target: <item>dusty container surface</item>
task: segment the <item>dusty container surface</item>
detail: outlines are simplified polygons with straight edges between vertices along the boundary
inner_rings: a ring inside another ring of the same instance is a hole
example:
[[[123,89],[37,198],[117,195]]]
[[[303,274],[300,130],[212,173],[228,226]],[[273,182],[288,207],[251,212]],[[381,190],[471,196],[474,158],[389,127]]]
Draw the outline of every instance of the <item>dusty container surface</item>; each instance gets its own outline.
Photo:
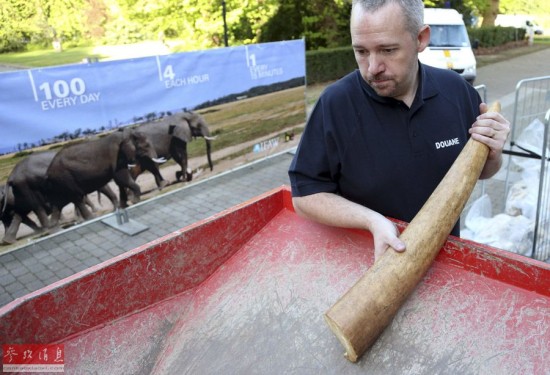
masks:
[[[12,302],[0,310],[0,343],[63,343],[65,347],[65,373],[132,374],[435,374],[547,374],[550,336],[550,265],[471,242],[450,237],[426,276],[372,348],[354,365],[343,357],[343,348],[323,320],[323,314],[366,271],[373,261],[373,242],[368,232],[325,227],[299,218],[292,209],[288,188],[281,188],[169,235]]]

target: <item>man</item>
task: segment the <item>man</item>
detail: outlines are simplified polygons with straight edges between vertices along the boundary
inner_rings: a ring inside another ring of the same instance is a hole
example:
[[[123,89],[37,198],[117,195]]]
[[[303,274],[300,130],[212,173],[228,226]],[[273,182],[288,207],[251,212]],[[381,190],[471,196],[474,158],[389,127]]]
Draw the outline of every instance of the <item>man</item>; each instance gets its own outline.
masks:
[[[328,87],[319,99],[309,119],[295,156],[289,170],[294,206],[297,214],[328,225],[369,230],[374,237],[375,259],[389,247],[397,251],[405,251],[405,245],[398,237],[399,233],[395,226],[386,216],[410,222],[442,179],[464,146],[469,136],[489,146],[490,152],[480,178],[489,178],[497,172],[502,162],[502,150],[509,132],[509,122],[498,113],[481,113],[487,110],[475,89],[454,72],[421,65],[417,55],[427,47],[430,37],[430,27],[423,24],[423,4],[421,0],[353,0],[350,24],[352,44],[359,69]],[[451,234],[459,235],[458,222]]]

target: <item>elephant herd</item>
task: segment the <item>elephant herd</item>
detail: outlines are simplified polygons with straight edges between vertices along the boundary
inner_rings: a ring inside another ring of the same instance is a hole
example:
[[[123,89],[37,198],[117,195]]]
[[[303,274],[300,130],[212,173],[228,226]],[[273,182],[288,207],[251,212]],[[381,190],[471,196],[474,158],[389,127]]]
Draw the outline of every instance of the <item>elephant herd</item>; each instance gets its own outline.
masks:
[[[159,189],[167,184],[157,166],[172,157],[182,170],[175,172],[178,181],[184,176],[186,181],[192,180],[192,174],[187,165],[187,143],[196,137],[203,137],[206,142],[207,157],[210,169],[214,169],[211,158],[211,142],[214,138],[210,136],[209,128],[203,117],[193,112],[183,112],[134,127],[123,128],[102,137],[66,146],[57,151],[34,152],[16,164],[0,192],[1,219],[6,229],[2,243],[7,244],[14,243],[21,223],[25,224],[35,231],[54,230],[58,229],[61,210],[70,203],[74,204],[77,212],[85,221],[93,217],[87,195],[95,191],[101,192],[109,198],[115,207],[127,207],[127,192],[131,191],[133,203],[139,201],[141,190],[135,180],[139,174],[146,170],[152,173]],[[107,185],[112,179],[119,188],[119,198]],[[28,216],[32,211],[40,221],[39,226]]]

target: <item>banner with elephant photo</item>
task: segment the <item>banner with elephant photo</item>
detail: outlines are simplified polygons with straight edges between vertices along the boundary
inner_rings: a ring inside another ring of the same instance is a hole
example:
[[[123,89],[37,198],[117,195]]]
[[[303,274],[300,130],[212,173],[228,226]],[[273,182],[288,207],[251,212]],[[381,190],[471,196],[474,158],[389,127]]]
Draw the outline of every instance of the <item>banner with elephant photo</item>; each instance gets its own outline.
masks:
[[[0,140],[0,154],[6,154],[99,132],[160,117],[165,114],[198,109],[305,84],[305,40],[295,40],[233,47],[132,59],[79,64],[0,73],[0,123],[2,136]]]

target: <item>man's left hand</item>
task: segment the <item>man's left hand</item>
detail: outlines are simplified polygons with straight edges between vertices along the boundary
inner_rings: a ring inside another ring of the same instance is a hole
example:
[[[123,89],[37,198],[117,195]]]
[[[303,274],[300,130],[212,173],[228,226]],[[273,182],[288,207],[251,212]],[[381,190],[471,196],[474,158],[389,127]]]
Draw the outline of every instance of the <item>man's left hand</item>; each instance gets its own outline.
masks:
[[[500,158],[510,130],[510,123],[499,112],[487,112],[488,108],[487,104],[481,102],[480,107],[481,116],[479,115],[469,131],[472,138],[487,145],[490,149],[488,159],[492,160]]]

